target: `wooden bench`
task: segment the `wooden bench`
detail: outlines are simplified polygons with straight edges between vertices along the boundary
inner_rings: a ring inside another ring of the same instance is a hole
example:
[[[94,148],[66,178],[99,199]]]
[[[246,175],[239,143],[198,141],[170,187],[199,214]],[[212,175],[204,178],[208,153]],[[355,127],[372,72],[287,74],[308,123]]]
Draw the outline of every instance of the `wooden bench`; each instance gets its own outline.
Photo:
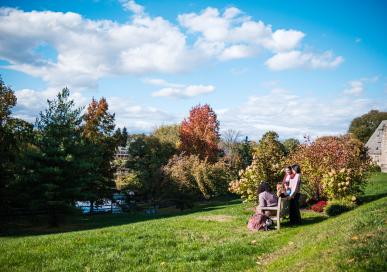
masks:
[[[281,229],[280,228],[280,220],[289,214],[289,200],[286,199],[288,198],[283,198],[279,197],[277,206],[273,207],[259,207],[263,214],[266,211],[274,211],[277,213],[273,216],[272,214],[270,217],[273,221],[276,221],[277,225],[277,230]]]

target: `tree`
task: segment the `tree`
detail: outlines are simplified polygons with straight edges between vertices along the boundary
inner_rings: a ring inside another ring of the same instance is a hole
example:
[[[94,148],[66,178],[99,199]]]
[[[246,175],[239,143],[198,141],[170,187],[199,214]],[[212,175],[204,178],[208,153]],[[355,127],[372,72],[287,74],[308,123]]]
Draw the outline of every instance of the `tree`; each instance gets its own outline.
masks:
[[[80,188],[77,182],[80,179],[79,172],[75,170],[78,166],[79,152],[81,148],[81,136],[80,138],[82,116],[81,115],[82,108],[76,108],[74,101],[69,99],[70,93],[68,89],[64,88],[57,96],[55,100],[48,100],[48,107],[45,111],[41,112],[36,124],[38,132],[37,146],[41,155],[34,161],[40,165],[34,170],[38,172],[39,185],[43,188],[44,193],[42,199],[49,211],[50,223],[54,227],[58,222],[58,210],[72,204],[79,195]]]
[[[21,194],[17,190],[19,181],[17,177],[20,173],[20,157],[22,150],[28,142],[32,140],[32,125],[20,119],[11,117],[12,108],[16,105],[17,99],[12,89],[6,86],[0,76],[0,157],[0,208],[4,211],[6,211],[16,203],[17,203],[16,196]]]
[[[143,134],[139,134],[135,135],[130,135],[128,139],[128,149],[129,157],[126,163],[126,167],[130,170],[127,178],[127,183],[133,185],[138,189],[138,193],[143,194],[146,199],[152,200],[160,196],[162,177],[161,166],[166,164],[168,160],[173,154],[175,150],[171,144],[167,143],[161,143],[159,139],[154,136],[147,136]],[[137,181],[141,182],[140,186]]]
[[[13,136],[12,131],[9,126],[11,110],[16,104],[17,99],[14,94],[13,90],[5,85],[0,77],[0,155],[1,153],[0,160],[0,208],[4,209],[6,207],[7,189],[8,185],[12,179],[12,165],[14,161],[14,152],[16,143]]]
[[[114,173],[114,168],[112,163],[117,143],[113,133],[115,125],[114,122],[114,114],[109,113],[108,108],[108,104],[105,98],[101,98],[98,102],[93,98],[87,109],[87,110],[83,117],[84,123],[82,134],[84,140],[83,159],[84,164],[83,164],[81,169],[84,173],[81,184],[82,190],[82,198],[90,202],[90,214],[94,213],[93,212],[94,203],[101,201],[102,199],[111,195],[112,189],[115,186],[113,177]]]
[[[179,131],[181,126],[176,124],[172,124],[174,125],[163,125],[156,128],[152,133],[152,135],[159,139],[161,143],[167,143],[171,144],[174,148],[178,149],[180,145]]]
[[[208,104],[202,106],[200,105],[193,107],[190,112],[189,118],[183,120],[180,130],[180,141],[181,143],[180,150],[187,153],[189,155],[191,154],[198,155],[201,160],[207,159],[211,162],[216,161],[219,153],[218,143],[220,139],[219,130],[219,123],[216,114]]]
[[[284,140],[283,143],[282,143],[285,149],[285,152],[287,155],[294,152],[300,145],[300,141],[298,139],[292,138],[291,138]]]
[[[122,130],[122,132],[120,128],[117,128],[115,132],[114,133],[114,137],[116,140],[118,146],[126,146],[127,142],[128,134],[126,127],[125,126]]]
[[[244,170],[240,172],[239,179],[230,183],[229,191],[239,194],[248,201],[256,201],[258,196],[256,194],[259,184],[263,181],[269,182],[273,190],[276,183],[281,180],[281,175],[282,163],[285,155],[283,146],[278,139],[278,133],[270,131],[263,135],[257,146],[253,152],[253,160],[250,166],[249,166]]]
[[[376,129],[383,120],[387,120],[387,112],[381,112],[377,110],[371,110],[371,111],[363,115],[352,120],[352,121],[348,130],[348,133],[352,133],[354,135],[361,141],[364,143],[366,143]]]

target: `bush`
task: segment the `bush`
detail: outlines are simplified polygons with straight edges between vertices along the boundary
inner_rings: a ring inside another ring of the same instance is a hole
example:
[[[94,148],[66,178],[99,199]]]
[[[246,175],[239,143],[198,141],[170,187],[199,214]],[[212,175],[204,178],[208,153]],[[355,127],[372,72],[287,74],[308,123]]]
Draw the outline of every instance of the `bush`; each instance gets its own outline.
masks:
[[[335,200],[329,201],[325,209],[325,213],[329,216],[335,216],[340,214],[351,210],[355,208],[356,206],[356,204],[348,200],[343,199],[341,200]]]
[[[324,175],[321,182],[323,186],[324,193],[330,200],[334,199],[338,199],[352,197],[356,198],[361,193],[366,180],[365,173],[361,171],[357,170],[343,168],[340,171],[332,170],[328,173]]]
[[[275,188],[275,184],[281,180],[282,174],[281,169],[282,171],[281,163],[284,157],[284,147],[278,140],[278,134],[274,132],[265,133],[254,151],[252,164],[245,169],[240,171],[238,180],[232,181],[229,186],[229,191],[241,195],[245,200],[253,202],[257,200],[257,190],[260,182],[264,181],[268,182],[273,189]]]
[[[297,150],[286,159],[286,164],[299,163],[302,169],[302,191],[307,194],[308,199],[318,199],[325,198],[332,199],[338,197],[348,196],[353,193],[356,196],[360,194],[366,182],[365,174],[369,169],[370,159],[367,155],[364,145],[358,140],[348,135],[343,136],[327,136],[318,138],[314,141],[308,141],[297,148]],[[343,183],[349,182],[348,190],[339,189],[344,187]],[[344,168],[344,173],[339,174]],[[330,179],[334,176],[333,183]]]
[[[321,212],[319,213],[323,212],[325,207],[326,207],[327,203],[326,201],[318,201],[317,203],[311,206],[311,209],[316,212]]]
[[[371,163],[369,168],[369,172],[380,173],[381,171],[381,167],[377,164],[373,162],[374,163]]]
[[[208,199],[214,196],[225,194],[227,191],[228,184],[231,178],[231,174],[229,173],[228,166],[222,161],[214,163],[210,163],[206,160],[200,160],[199,156],[195,155],[186,156],[182,155],[174,155],[169,161],[167,165],[163,167],[163,172],[171,188],[169,189],[174,196],[178,198],[183,194],[191,199],[197,199],[201,197]]]

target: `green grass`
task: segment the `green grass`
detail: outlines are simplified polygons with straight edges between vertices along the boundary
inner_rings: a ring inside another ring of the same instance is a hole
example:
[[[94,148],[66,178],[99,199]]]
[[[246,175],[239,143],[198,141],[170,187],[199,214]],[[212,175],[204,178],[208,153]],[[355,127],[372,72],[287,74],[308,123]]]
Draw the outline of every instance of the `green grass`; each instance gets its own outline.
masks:
[[[28,229],[33,235],[0,237],[0,271],[386,271],[387,245],[386,225],[387,221],[387,174],[376,174],[371,177],[364,198],[364,204],[349,212],[333,218],[327,218],[322,214],[306,211],[302,213],[304,225],[296,227],[291,227],[284,223],[280,231],[250,233],[245,226],[251,212],[251,206],[237,201],[221,202],[197,207],[192,213],[181,213],[174,211],[166,211],[153,220],[146,216],[110,215],[78,218],[59,229],[50,231],[68,231],[61,233],[36,235],[47,229]],[[89,230],[78,230],[82,228]]]

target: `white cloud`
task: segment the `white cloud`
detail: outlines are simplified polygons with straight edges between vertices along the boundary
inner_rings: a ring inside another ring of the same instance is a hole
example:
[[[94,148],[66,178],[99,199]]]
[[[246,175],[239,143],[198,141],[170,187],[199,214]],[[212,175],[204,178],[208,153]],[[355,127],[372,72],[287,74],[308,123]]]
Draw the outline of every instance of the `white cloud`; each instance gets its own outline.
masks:
[[[188,98],[205,94],[211,93],[215,91],[215,87],[212,85],[187,85],[169,82],[163,79],[159,79],[157,78],[153,79],[149,78],[142,80],[146,83],[157,86],[164,87],[159,90],[152,93],[152,96],[157,97],[165,97],[184,98]]]
[[[137,104],[127,97],[108,97],[109,111],[115,113],[117,127],[127,127],[130,132],[148,132],[158,125],[174,123],[180,121],[181,118],[178,118],[174,115],[165,112],[156,108]],[[45,90],[39,91],[28,89],[24,89],[16,91],[15,94],[17,98],[17,104],[13,111],[13,116],[34,123],[40,112],[45,110],[47,107],[47,99],[54,99],[58,92],[58,90],[50,88]],[[84,107],[91,101],[91,97],[86,97],[83,93],[71,91],[70,99],[74,100],[77,107]]]
[[[313,137],[325,135],[333,135],[346,133],[350,122],[354,118],[369,111],[369,109],[374,108],[382,109],[385,105],[370,99],[355,98],[346,96],[340,96],[329,99],[322,100],[312,97],[302,97],[286,90],[276,88],[266,94],[249,97],[247,101],[239,107],[224,110],[217,114],[221,124],[222,131],[229,129],[238,129],[242,135],[248,135],[254,139],[258,139],[265,132],[269,130],[274,130],[279,133],[281,138],[295,137],[302,139],[304,135],[310,135]]]
[[[178,21],[185,30],[161,17],[151,17],[145,13],[144,7],[131,0],[121,2],[124,8],[134,13],[129,22],[121,23],[109,20],[95,20],[84,18],[79,14],[71,12],[35,11],[28,12],[11,8],[0,8],[0,58],[10,63],[2,67],[20,71],[43,79],[50,87],[95,88],[99,79],[108,75],[159,73],[175,73],[191,69],[201,62],[216,59],[224,61],[254,56],[263,49],[277,54],[266,62],[276,70],[284,69],[283,59],[292,58],[293,65],[284,65],[287,69],[302,66],[308,66],[314,68],[332,68],[342,63],[342,57],[334,58],[330,52],[319,55],[298,51],[305,34],[301,31],[292,29],[281,29],[273,30],[272,26],[259,21],[254,21],[240,10],[234,7],[227,8],[222,14],[217,8],[208,8],[199,13],[178,14]],[[301,65],[295,58],[294,54],[299,54],[302,60]]]
[[[344,90],[344,94],[352,95],[356,95],[357,96],[363,93],[364,89],[364,85],[363,81],[359,80],[355,80],[350,82],[349,83],[349,88]]]
[[[321,68],[323,69],[334,68],[341,64],[345,60],[340,56],[335,57],[329,50],[321,54],[303,52],[296,50],[287,52],[281,52],[276,54],[265,62],[266,65],[269,69],[274,70],[283,70],[297,68],[305,68],[316,69]]]
[[[125,0],[121,0],[122,6],[127,10],[129,10],[136,14],[141,15],[144,13],[144,7],[138,4],[133,0],[128,0],[130,1]]]
[[[233,45],[229,47],[224,49],[222,53],[220,54],[219,59],[224,61],[234,59],[238,59],[248,57],[254,55],[256,51],[255,49],[245,45]]]
[[[193,54],[189,54],[185,36],[177,27],[160,17],[152,18],[145,16],[135,16],[132,21],[122,24],[107,20],[89,20],[76,13],[66,12],[36,11],[26,12],[15,9],[1,8],[0,13],[0,58],[9,62],[8,68],[18,70],[34,76],[40,77],[48,82],[50,86],[58,86],[95,87],[97,80],[103,76],[111,74],[137,74],[149,72],[155,72],[172,73],[182,71],[194,62]],[[57,53],[56,60],[46,58],[35,50],[43,44]]]
[[[152,96],[159,97],[168,97],[183,98],[187,98],[196,96],[204,94],[212,93],[215,89],[215,87],[211,85],[189,85],[181,88],[177,88],[169,87],[163,88],[153,93],[152,92]]]
[[[39,91],[30,89],[23,89],[15,91],[15,94],[17,98],[17,103],[13,111],[13,116],[20,118],[33,123],[39,115],[39,111],[40,112],[47,108],[47,100],[55,98],[59,91],[53,88],[49,88],[44,90]],[[87,98],[82,95],[82,93],[76,91],[72,91],[70,95],[70,99],[74,99],[76,106],[80,107],[84,106],[88,102]]]
[[[146,78],[142,80],[148,84],[157,86],[166,87],[177,88],[181,88],[185,86],[182,84],[175,83],[171,83],[163,79],[155,78]]]
[[[153,107],[138,105],[132,102],[129,98],[117,97],[111,97],[107,99],[109,105],[109,109],[116,114],[116,123],[117,127],[127,127],[130,132],[148,132],[160,125],[165,124],[169,124],[174,123],[179,121],[176,116],[165,112]]]

